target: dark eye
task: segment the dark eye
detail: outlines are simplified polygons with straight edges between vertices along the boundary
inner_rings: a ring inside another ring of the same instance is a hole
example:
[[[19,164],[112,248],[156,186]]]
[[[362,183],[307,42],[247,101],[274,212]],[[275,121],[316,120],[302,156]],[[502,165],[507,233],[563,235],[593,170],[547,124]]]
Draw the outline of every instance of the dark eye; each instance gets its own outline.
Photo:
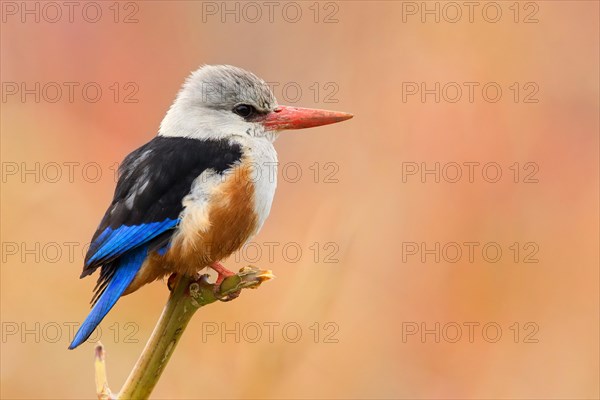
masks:
[[[256,113],[256,109],[253,106],[245,104],[239,104],[234,107],[233,110],[234,113],[244,118],[246,118],[250,117]]]

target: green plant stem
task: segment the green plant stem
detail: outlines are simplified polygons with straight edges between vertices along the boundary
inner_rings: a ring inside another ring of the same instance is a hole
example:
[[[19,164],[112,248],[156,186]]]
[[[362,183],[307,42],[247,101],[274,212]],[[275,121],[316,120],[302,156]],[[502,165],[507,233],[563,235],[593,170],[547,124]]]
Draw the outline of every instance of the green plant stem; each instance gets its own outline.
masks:
[[[189,277],[183,276],[177,278],[166,305],[153,332],[137,362],[116,399],[147,399],[151,394],[176,347],[184,331],[195,312],[201,307],[226,297],[245,288],[256,288],[264,281],[273,278],[271,271],[263,271],[253,267],[244,267],[238,273],[223,280],[219,288],[207,281],[207,274],[195,280]],[[98,393],[98,398],[102,395],[106,398],[106,392],[111,393],[106,384],[102,393]]]

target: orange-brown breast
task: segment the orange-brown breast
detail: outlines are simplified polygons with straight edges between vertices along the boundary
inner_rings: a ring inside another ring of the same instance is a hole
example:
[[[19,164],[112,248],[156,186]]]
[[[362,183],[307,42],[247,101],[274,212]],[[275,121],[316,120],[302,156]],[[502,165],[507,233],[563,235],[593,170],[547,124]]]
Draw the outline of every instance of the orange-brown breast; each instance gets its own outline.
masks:
[[[207,190],[209,201],[184,201],[185,210],[177,231],[172,239],[170,249],[163,257],[155,253],[150,254],[140,271],[125,293],[131,293],[143,285],[173,272],[192,275],[213,263],[222,260],[240,248],[257,231],[257,217],[254,210],[254,185],[252,181],[252,168],[249,159],[244,160],[225,176],[227,177]]]

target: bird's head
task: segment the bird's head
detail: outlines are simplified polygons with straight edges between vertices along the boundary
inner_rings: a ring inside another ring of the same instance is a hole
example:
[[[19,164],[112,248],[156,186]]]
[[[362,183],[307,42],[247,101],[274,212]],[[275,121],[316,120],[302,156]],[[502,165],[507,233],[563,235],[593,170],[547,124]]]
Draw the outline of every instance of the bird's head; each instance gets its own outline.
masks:
[[[240,68],[225,65],[204,66],[192,73],[183,85],[175,100],[160,125],[159,136],[175,136],[202,139],[216,139],[231,138],[237,136],[259,138],[265,138],[272,142],[280,131],[292,129],[301,129],[340,122],[352,118],[351,114],[339,112],[283,106],[279,106],[267,83],[253,74]]]

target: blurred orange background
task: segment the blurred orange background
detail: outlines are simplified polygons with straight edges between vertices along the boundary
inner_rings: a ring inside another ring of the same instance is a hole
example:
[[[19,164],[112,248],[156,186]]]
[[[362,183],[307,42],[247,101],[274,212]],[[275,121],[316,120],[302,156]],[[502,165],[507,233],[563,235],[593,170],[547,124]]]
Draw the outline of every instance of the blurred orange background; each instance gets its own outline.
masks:
[[[73,325],[84,320],[96,278],[79,279],[85,247],[108,205],[114,189],[114,168],[129,152],[151,139],[185,77],[201,64],[232,64],[250,70],[272,84],[279,103],[349,111],[356,117],[342,124],[281,135],[276,144],[282,168],[271,216],[251,247],[225,261],[230,270],[249,264],[273,269],[278,278],[230,303],[209,305],[196,314],[152,396],[157,399],[226,398],[599,398],[598,150],[599,146],[599,2],[590,1],[476,2],[472,11],[462,3],[365,1],[333,2],[256,3],[175,1],[77,3],[71,11],[61,2],[4,2],[2,6],[1,45],[2,266],[1,271],[1,398],[94,398],[93,342],[68,352]],[[101,325],[111,387],[117,392],[145,344],[169,294],[163,282],[157,282],[119,301]]]

